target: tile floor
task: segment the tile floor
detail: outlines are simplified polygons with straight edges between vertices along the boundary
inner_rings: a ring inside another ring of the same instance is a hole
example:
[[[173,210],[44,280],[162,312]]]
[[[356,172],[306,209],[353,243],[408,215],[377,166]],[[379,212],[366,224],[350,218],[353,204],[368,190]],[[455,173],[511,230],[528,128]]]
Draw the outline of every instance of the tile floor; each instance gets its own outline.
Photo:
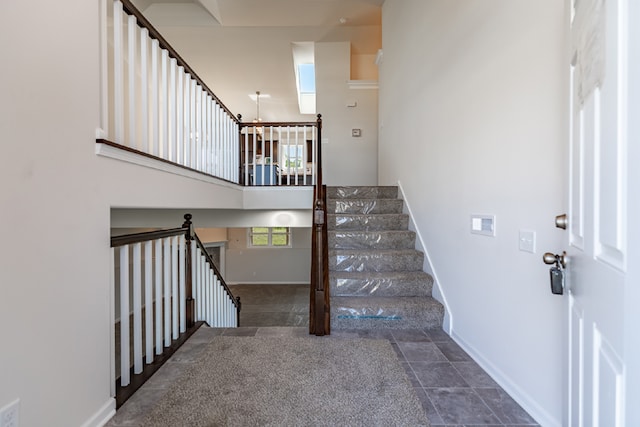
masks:
[[[334,330],[330,336],[318,339],[345,339],[362,337],[389,340],[408,376],[431,424],[435,426],[455,427],[536,426],[536,422],[504,391],[442,330]],[[308,336],[307,326],[300,326],[306,313],[299,306],[306,308],[309,288],[283,284],[268,290],[266,286],[240,285],[232,291],[243,299],[243,309],[241,316],[243,327],[235,329],[217,329],[201,327],[146,384],[118,410],[116,415],[106,426],[136,426],[186,367],[195,361],[210,340],[219,335],[234,336],[272,336],[283,335]]]

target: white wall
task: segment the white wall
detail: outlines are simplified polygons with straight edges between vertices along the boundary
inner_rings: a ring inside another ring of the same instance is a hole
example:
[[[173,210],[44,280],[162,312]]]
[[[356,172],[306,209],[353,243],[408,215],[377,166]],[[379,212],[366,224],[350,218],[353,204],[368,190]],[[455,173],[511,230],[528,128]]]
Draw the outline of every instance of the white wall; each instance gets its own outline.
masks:
[[[292,228],[291,248],[253,248],[248,246],[248,236],[246,228],[229,228],[228,233],[228,248],[226,252],[226,273],[225,280],[231,284],[308,284],[310,279],[311,245],[311,228]]]
[[[322,113],[323,122],[322,137],[323,180],[326,185],[377,185],[377,171],[376,167],[378,134],[377,129],[377,98],[378,94],[376,89],[350,89],[348,85],[351,71],[350,42],[315,43],[316,91],[316,101],[317,111]],[[361,129],[361,137],[352,137],[350,131],[354,129]],[[358,104],[354,107],[347,107],[347,104]]]
[[[216,185],[95,155],[95,133],[100,124],[99,1],[73,0],[62,5],[40,0],[29,2],[11,0],[0,2],[0,48],[5,66],[0,69],[0,121],[3,153],[0,157],[0,256],[0,322],[3,331],[0,355],[0,407],[20,398],[20,427],[100,425],[115,407],[111,394],[112,327],[109,248],[111,208],[177,209],[173,226],[181,225],[184,211],[203,209],[241,209],[243,202],[243,192],[230,186]]]
[[[550,294],[548,268],[540,261],[544,251],[562,251],[562,231],[553,228],[553,216],[562,213],[565,154],[566,93],[564,46],[564,3],[556,0],[532,1],[495,0],[491,2],[434,0],[387,0],[383,7],[383,61],[380,72],[379,184],[402,183],[450,308],[453,336],[544,426],[560,425],[564,401],[563,384],[562,308],[565,299]],[[488,237],[470,234],[470,214],[496,214],[497,236]],[[537,253],[518,251],[518,230],[529,229],[537,231]]]
[[[0,242],[0,321],[3,330],[0,358],[0,408],[16,398],[20,399],[20,426],[80,426],[109,402],[109,217],[108,200],[103,198],[95,174],[94,140],[98,114],[98,1],[73,0],[64,4],[45,1],[27,2],[11,0],[0,2],[0,50],[3,56],[3,66],[0,71],[0,123],[3,153],[0,157]]]

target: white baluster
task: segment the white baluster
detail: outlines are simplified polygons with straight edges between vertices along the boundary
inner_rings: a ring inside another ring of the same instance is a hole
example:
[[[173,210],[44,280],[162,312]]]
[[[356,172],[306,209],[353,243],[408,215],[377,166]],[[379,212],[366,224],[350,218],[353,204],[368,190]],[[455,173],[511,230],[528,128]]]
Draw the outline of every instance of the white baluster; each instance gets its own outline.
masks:
[[[113,66],[114,106],[114,120],[115,142],[119,144],[125,144],[124,117],[124,78],[123,71],[124,63],[123,40],[123,4],[119,1],[115,1],[113,12]]]
[[[159,151],[160,138],[159,131],[159,91],[158,80],[159,78],[158,63],[159,43],[157,39],[152,39],[151,44],[151,125],[151,135],[149,153],[158,157]]]
[[[203,261],[203,267],[206,280],[207,297],[206,301],[207,313],[207,318],[206,320],[210,327],[213,323],[213,318],[212,295],[212,287],[210,270],[207,263]]]
[[[171,344],[171,241],[171,237],[164,238],[164,252],[163,256],[164,274],[164,312],[163,310],[164,318],[164,346],[168,348]]]
[[[199,321],[200,313],[199,304],[201,297],[200,292],[198,288],[197,279],[196,256],[197,244],[195,240],[191,240],[191,261],[192,269],[191,267],[192,279],[192,295],[195,300],[195,319]]]
[[[207,147],[206,158],[207,164],[206,173],[213,175],[213,152],[212,129],[213,101],[211,95],[207,95],[206,110],[207,136]]]
[[[155,341],[156,355],[162,354],[163,350],[162,338],[163,336],[163,317],[162,313],[163,289],[163,264],[164,266],[162,255],[162,239],[156,239],[154,246],[155,258],[154,262],[155,270],[155,330]]]
[[[179,164],[184,165],[184,110],[184,96],[183,92],[184,74],[184,68],[179,65],[177,75],[176,117],[176,152],[177,150],[176,161]]]
[[[141,244],[136,242],[133,246],[133,332],[134,354],[134,373],[137,374],[141,373],[143,369],[142,346],[142,272],[141,268],[142,264],[141,257]]]
[[[203,139],[202,116],[202,88],[198,85],[196,85],[196,105],[195,103],[196,111],[196,149],[195,153],[196,157],[196,169],[202,172],[203,168],[203,162],[202,164],[203,157],[202,153],[203,149]]]
[[[185,74],[184,87],[184,144],[185,148],[184,155],[184,166],[189,167],[191,166],[191,155],[190,155],[192,143],[191,138],[191,134],[192,130],[190,126],[191,120],[191,100],[190,96],[191,92],[190,84],[191,80],[189,74]]]
[[[141,105],[140,128],[141,135],[139,149],[144,152],[149,152],[149,117],[150,113],[149,108],[148,94],[149,88],[149,73],[148,69],[149,61],[149,43],[148,30],[145,28],[141,28],[140,39],[140,76],[141,80],[140,87],[140,101]]]
[[[176,75],[177,69],[177,62],[175,58],[170,58],[169,92],[169,98],[168,102],[169,106],[168,110],[169,128],[168,147],[169,153],[167,159],[172,162],[176,162],[177,155],[176,151],[177,147],[176,143],[177,139],[176,118],[176,89],[177,79]]]
[[[178,316],[179,304],[178,287],[179,289],[178,276],[178,236],[173,236],[171,239],[171,258],[172,274],[171,285],[172,283],[171,291],[172,313],[172,338],[176,340],[179,336],[179,318]]]
[[[179,269],[180,273],[179,278],[179,289],[180,311],[180,332],[183,333],[186,331],[186,258],[186,239],[184,235],[181,235],[179,242]]]
[[[153,362],[153,246],[152,241],[147,241],[145,244],[144,259],[145,257],[145,272],[144,276],[145,280],[145,289],[144,293],[145,301],[145,345],[146,363],[148,364]]]
[[[129,297],[129,246],[125,245],[120,248],[120,338],[121,382],[121,386],[127,386],[130,382],[130,348]]]
[[[136,102],[136,48],[136,35],[138,28],[136,22],[136,18],[133,16],[128,16],[127,37],[127,54],[128,59],[127,63],[128,79],[128,95],[128,141],[127,146],[134,148],[138,145],[137,140],[136,113],[137,115]]]
[[[164,159],[169,159],[169,114],[168,91],[169,87],[168,80],[168,65],[169,59],[167,49],[162,49],[161,54],[161,82],[159,90],[160,94],[160,103],[162,107],[160,121],[162,131],[161,134],[161,152],[160,157]]]
[[[196,161],[196,153],[197,147],[196,142],[197,138],[196,119],[196,81],[193,79],[191,79],[190,84],[190,122],[189,126],[190,130],[190,137],[191,141],[189,157],[189,166],[194,169],[197,168]]]

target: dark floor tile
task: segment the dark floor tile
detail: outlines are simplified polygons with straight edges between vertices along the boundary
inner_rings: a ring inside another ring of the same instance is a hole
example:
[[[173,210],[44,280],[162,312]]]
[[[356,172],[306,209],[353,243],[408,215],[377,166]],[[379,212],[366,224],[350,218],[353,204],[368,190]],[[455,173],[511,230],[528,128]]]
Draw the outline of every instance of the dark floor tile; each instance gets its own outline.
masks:
[[[410,362],[410,366],[418,379],[422,387],[427,388],[456,387],[469,387],[469,386],[454,367],[448,362]]]
[[[500,424],[500,420],[498,419],[474,390],[469,388],[436,388],[432,389],[425,389],[428,396],[445,423],[452,424]]]
[[[401,362],[401,364],[410,382],[413,387],[422,387],[421,383],[420,382],[416,376],[408,362]]]
[[[394,339],[398,342],[427,342],[431,341],[427,335],[423,330],[411,329],[403,329],[399,330],[393,330],[392,332]]]
[[[536,424],[535,420],[529,416],[530,415],[504,391],[502,389],[486,388],[476,389],[477,393],[499,418],[504,423],[515,424],[532,425]]]
[[[391,330],[381,329],[376,329],[372,330],[365,329],[361,330],[357,330],[359,338],[376,339],[384,339],[393,340],[393,336]]]
[[[424,390],[420,388],[414,388],[414,390],[431,425],[440,425],[444,424],[443,420],[439,414],[428,396]]]
[[[477,388],[481,387],[484,388],[499,388],[498,384],[474,361],[468,362],[453,362],[452,364],[454,367],[471,387]]]
[[[433,342],[401,342],[397,345],[402,352],[406,360],[410,362],[415,361],[433,362],[438,361],[445,361],[447,360],[440,350],[436,346]]]
[[[239,328],[225,328],[223,331],[222,335],[227,336],[255,336],[256,333],[258,329],[257,327],[241,327]]]
[[[436,342],[436,345],[449,361],[454,362],[468,361],[472,360],[468,354],[456,343],[452,341],[448,342]]]
[[[430,339],[431,341],[436,342],[449,342],[453,341],[451,337],[444,331],[440,329],[425,329],[424,331]]]

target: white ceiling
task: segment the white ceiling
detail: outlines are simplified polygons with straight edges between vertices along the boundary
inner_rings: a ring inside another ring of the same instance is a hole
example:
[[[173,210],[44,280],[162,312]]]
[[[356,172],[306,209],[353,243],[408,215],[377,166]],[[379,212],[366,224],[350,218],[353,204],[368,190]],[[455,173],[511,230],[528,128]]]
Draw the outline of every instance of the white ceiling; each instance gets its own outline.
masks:
[[[261,101],[261,118],[266,121],[288,121],[309,120],[310,116],[301,116],[297,109],[297,94],[293,69],[292,44],[299,42],[332,42],[347,41],[351,43],[352,54],[374,56],[381,45],[381,7],[384,0],[132,0],[134,4],[162,34],[231,111],[242,114],[245,120],[251,120],[256,114],[255,102],[249,96],[258,90],[271,96]]]
[[[210,14],[220,24],[226,26],[247,26],[251,27],[266,26],[286,27],[291,26],[320,26],[343,25],[380,25],[380,9],[384,0],[133,0],[136,7],[143,11],[153,5],[198,4]],[[341,18],[347,21],[342,24]]]

